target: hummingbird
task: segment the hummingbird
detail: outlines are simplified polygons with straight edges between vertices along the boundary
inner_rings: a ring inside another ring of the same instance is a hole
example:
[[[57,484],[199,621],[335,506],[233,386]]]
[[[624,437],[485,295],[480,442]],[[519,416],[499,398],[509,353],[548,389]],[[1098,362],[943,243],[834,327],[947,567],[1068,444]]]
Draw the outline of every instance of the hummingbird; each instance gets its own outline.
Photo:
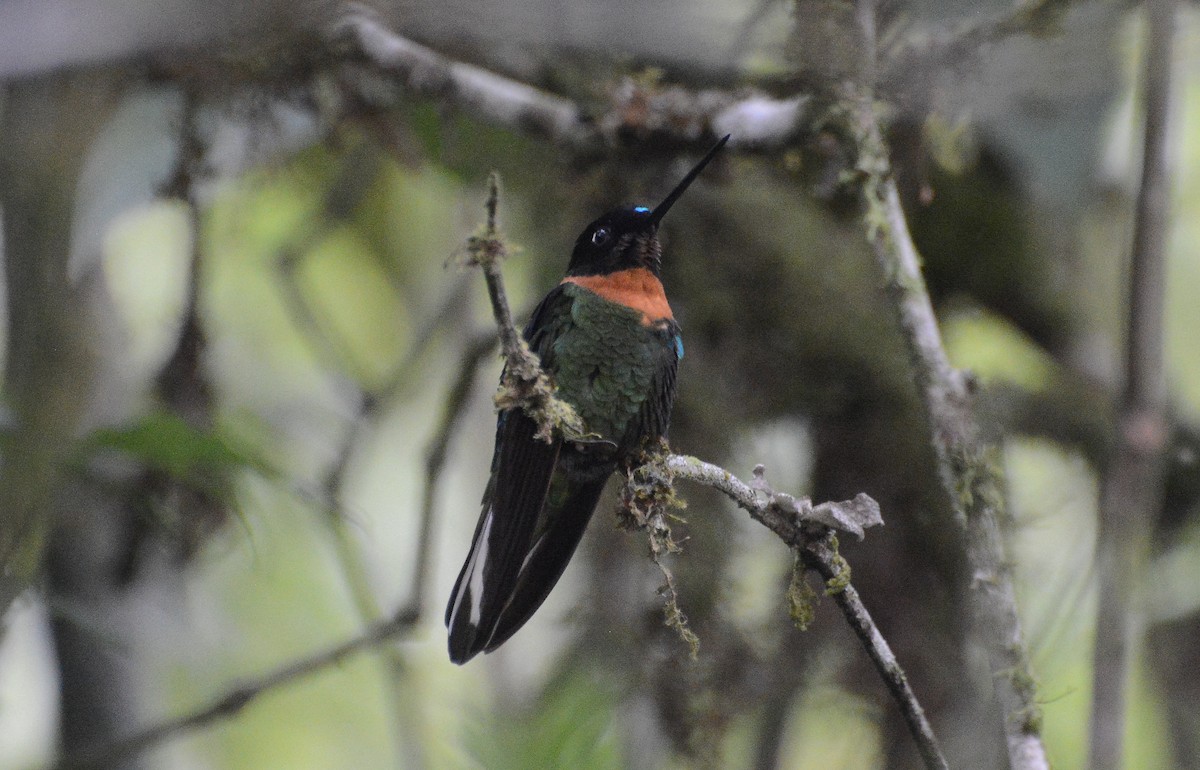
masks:
[[[555,434],[549,442],[535,437],[539,426],[517,406],[499,412],[491,471],[469,553],[457,579],[445,613],[450,660],[462,665],[480,652],[492,652],[519,630],[542,604],[559,579],[578,546],[606,482],[618,467],[628,467],[644,448],[666,436],[676,391],[676,370],[684,354],[680,328],[674,318],[660,279],[662,248],[656,233],[664,216],[730,138],[722,137],[655,208],[627,206],[612,210],[589,224],[576,239],[565,277],[537,305],[522,334],[563,400],[573,407],[585,426],[583,439]]]

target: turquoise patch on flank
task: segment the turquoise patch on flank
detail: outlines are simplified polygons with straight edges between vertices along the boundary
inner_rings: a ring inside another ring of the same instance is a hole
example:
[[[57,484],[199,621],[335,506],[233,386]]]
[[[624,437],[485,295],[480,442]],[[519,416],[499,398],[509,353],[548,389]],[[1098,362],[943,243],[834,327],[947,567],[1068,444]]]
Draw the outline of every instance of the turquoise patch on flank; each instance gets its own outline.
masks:
[[[675,335],[674,340],[677,357],[680,361],[684,356],[684,348],[681,335]]]
[[[634,212],[641,213],[647,213],[651,210],[649,208],[642,206],[638,206],[634,208]]]

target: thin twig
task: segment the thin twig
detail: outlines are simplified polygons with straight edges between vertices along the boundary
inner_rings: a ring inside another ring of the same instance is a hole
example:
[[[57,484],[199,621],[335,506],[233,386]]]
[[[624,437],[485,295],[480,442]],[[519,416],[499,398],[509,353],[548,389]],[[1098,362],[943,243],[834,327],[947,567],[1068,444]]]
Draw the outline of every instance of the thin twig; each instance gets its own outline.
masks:
[[[376,424],[388,405],[420,380],[420,361],[430,349],[439,329],[446,328],[461,309],[466,283],[458,280],[430,317],[423,322],[403,358],[392,371],[385,383],[374,392],[358,388],[358,411],[343,439],[340,451],[326,474],[324,485],[325,508],[340,563],[362,622],[375,621],[380,613],[359,543],[341,510],[345,484],[354,453],[364,434]],[[404,681],[409,666],[398,648],[382,650],[381,663],[386,670],[389,685],[386,690],[397,725],[398,754],[406,766],[423,767],[426,763],[422,755],[421,728],[413,723],[416,717],[412,700],[407,697]],[[438,482],[436,475],[427,481],[420,519],[409,598],[401,612],[412,617],[415,624],[423,615],[423,599],[430,576],[433,546],[433,487]],[[293,310],[303,313],[308,305],[297,291],[293,299]],[[469,347],[475,351],[481,344],[476,342]],[[489,335],[489,349],[495,338]]]
[[[364,198],[379,169],[375,156],[365,149],[358,148],[345,155],[327,186],[319,204],[291,235],[281,249],[276,263],[281,275],[282,296],[293,321],[305,332],[306,339],[329,373],[348,370],[355,383],[370,381],[370,370],[351,355],[352,347],[337,337],[334,330],[317,315],[307,297],[298,275],[313,245],[331,230],[345,222]],[[354,383],[352,389],[359,390]]]
[[[318,362],[329,373],[349,370],[351,379],[356,382],[364,380],[365,375],[360,364],[348,352],[350,347],[335,339],[314,312],[303,291],[298,273],[304,257],[300,245],[315,242],[321,230],[321,218],[314,218],[304,224],[289,244],[284,246],[276,264],[279,270],[281,295],[290,318],[302,332]]]
[[[303,678],[340,663],[351,656],[399,638],[415,625],[417,618],[405,610],[389,620],[379,622],[357,637],[320,652],[285,665],[266,675],[243,683],[211,701],[208,705],[182,716],[153,725],[112,745],[67,756],[53,766],[53,770],[79,770],[117,766],[149,749],[170,739],[237,715],[263,693],[295,682]]]
[[[535,378],[539,364],[536,358],[521,338],[514,324],[500,270],[500,261],[507,256],[507,247],[500,235],[497,225],[497,212],[499,200],[499,175],[492,171],[488,180],[488,197],[486,203],[486,224],[482,236],[470,239],[468,248],[473,261],[483,270],[494,318],[499,331],[501,345],[505,358],[517,377]]]
[[[347,390],[352,390],[357,401],[356,412],[322,483],[321,506],[333,538],[337,559],[361,622],[375,622],[382,614],[370,580],[368,565],[355,531],[343,514],[344,488],[354,455],[364,434],[376,424],[385,406],[418,380],[419,360],[427,353],[439,329],[444,328],[461,309],[466,282],[458,281],[418,330],[401,361],[391,371],[383,384],[372,392],[360,384],[362,371],[346,377],[337,373],[354,362],[315,315],[296,277],[303,256],[295,244],[311,240],[322,229],[346,216],[369,174],[363,173],[361,152],[339,175],[339,180],[324,197],[324,206],[291,241],[278,263],[281,274],[282,295],[293,322],[302,330],[331,376],[338,376]],[[379,658],[388,685],[385,689],[396,726],[394,732],[397,754],[407,765],[418,767],[425,765],[421,752],[420,729],[413,724],[413,709],[403,687],[408,665],[398,649],[386,649]],[[430,511],[423,510],[409,604],[403,610],[419,620],[432,550]]]
[[[374,392],[360,392],[357,412],[343,441],[341,450],[325,477],[324,488],[329,507],[335,507],[354,451],[364,433],[376,423],[386,406],[408,393],[410,388],[424,379],[420,363],[430,350],[439,330],[448,326],[453,318],[461,312],[467,284],[465,280],[459,280],[447,293],[436,309],[420,326],[401,361],[397,364],[381,386]]]
[[[835,548],[830,548],[827,539],[817,539],[810,542],[803,552],[806,565],[818,572],[830,586],[845,580],[844,588],[830,591],[847,621],[866,649],[870,658],[898,705],[927,768],[948,769],[948,764],[942,753],[922,708],[912,691],[906,676],[885,639],[866,609],[853,585],[848,582],[848,570]]]
[[[426,472],[408,599],[399,612],[412,619],[414,626],[424,615],[424,599],[432,575],[436,494],[450,436],[461,421],[464,404],[469,397],[479,365],[495,344],[495,335],[485,334],[468,344],[458,379],[448,395],[441,425],[431,442],[427,455]],[[362,619],[367,620],[378,616],[373,593],[363,579],[366,573],[356,543],[351,537],[344,518],[337,515],[350,456],[366,426],[375,422],[381,412],[381,404],[391,399],[402,386],[401,382],[414,379],[406,373],[413,368],[434,335],[420,332],[405,358],[409,366],[402,365],[380,395],[362,393],[360,413],[346,437],[339,461],[328,477],[326,494],[340,557],[350,579]],[[418,723],[418,704],[408,697],[404,680],[409,667],[399,648],[389,647],[381,651],[381,662],[386,668],[390,679],[387,691],[399,730],[399,748],[406,767],[424,767],[422,732]],[[445,317],[446,313],[439,311],[433,318]]]
[[[343,201],[343,197],[355,198],[353,185],[361,186],[369,176],[360,172],[361,157],[355,156],[359,163],[352,169],[344,169],[324,197],[322,206],[286,244],[277,263],[280,274],[281,294],[291,319],[301,331],[328,375],[337,379],[345,391],[352,391],[358,403],[357,412],[341,442],[338,453],[324,475],[320,503],[330,532],[338,566],[348,588],[359,622],[374,623],[382,614],[370,577],[368,564],[355,531],[344,514],[342,502],[346,477],[361,436],[379,413],[379,398],[360,384],[365,377],[361,367],[347,352],[350,348],[336,340],[314,312],[299,281],[298,272],[305,255],[300,244],[312,243],[318,234],[343,217],[352,206]],[[399,649],[382,650],[379,661],[386,684],[385,692],[394,728],[391,735],[397,756],[418,767],[425,763],[419,755],[421,744],[415,739],[420,732],[409,723],[410,712],[402,684],[407,665]],[[406,359],[420,354],[420,349],[411,348]],[[427,341],[418,338],[413,347]],[[414,624],[419,618],[419,613],[413,612]],[[351,184],[340,183],[353,177]]]
[[[1000,525],[1006,506],[999,450],[983,438],[973,409],[971,388],[966,378],[951,366],[943,346],[932,304],[920,269],[921,259],[907,227],[873,95],[873,82],[846,97],[853,107],[851,127],[857,138],[866,207],[865,225],[906,344],[919,395],[927,414],[941,481],[966,539],[965,549],[972,576],[973,633],[988,654],[996,696],[1001,708],[1010,764],[1014,770],[1047,770],[1049,766],[1041,734],[1041,714],[1018,615],[1013,582]],[[860,18],[873,14],[873,0],[859,0]],[[873,23],[862,27],[865,35],[874,34]]]
[[[1167,128],[1172,102],[1172,54],[1176,8],[1175,0],[1151,0],[1147,5],[1146,57],[1144,68],[1144,129],[1142,175],[1136,209],[1130,268],[1125,359],[1126,368],[1114,459],[1103,480],[1100,505],[1100,525],[1096,556],[1099,596],[1093,667],[1094,677],[1091,720],[1089,766],[1098,770],[1115,770],[1121,766],[1124,740],[1130,639],[1142,633],[1135,625],[1133,586],[1146,563],[1154,514],[1162,504],[1165,452],[1170,435],[1165,409],[1165,376],[1163,362],[1163,313],[1165,289],[1166,249],[1170,209],[1170,183]]]
[[[538,357],[529,347],[514,325],[500,269],[500,263],[508,254],[507,246],[497,227],[496,219],[499,197],[499,176],[494,170],[489,177],[489,192],[486,205],[487,217],[483,233],[468,238],[467,249],[470,263],[479,266],[484,274],[494,318],[498,328],[502,351],[506,362],[500,390],[495,399],[498,409],[521,408],[538,426],[537,438],[550,443],[556,431],[563,435],[581,436],[583,432],[582,422],[572,407],[556,397],[554,387],[542,369]]]
[[[419,364],[431,349],[439,334],[453,334],[460,330],[469,317],[464,311],[471,283],[467,274],[456,277],[435,311],[427,316],[413,336],[413,340],[403,360],[398,363],[376,395],[375,402],[376,406],[396,401],[410,393],[412,388],[424,384],[426,371]]]

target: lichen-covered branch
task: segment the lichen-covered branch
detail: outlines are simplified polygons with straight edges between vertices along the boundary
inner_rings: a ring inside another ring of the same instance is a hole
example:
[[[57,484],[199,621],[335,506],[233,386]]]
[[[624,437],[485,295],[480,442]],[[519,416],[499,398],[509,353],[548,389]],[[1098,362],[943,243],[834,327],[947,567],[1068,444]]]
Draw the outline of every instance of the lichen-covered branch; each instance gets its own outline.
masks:
[[[1010,762],[1014,770],[1044,770],[1049,767],[1041,735],[1041,714],[1018,615],[1014,588],[999,521],[1006,515],[999,450],[984,439],[973,411],[971,381],[949,363],[920,266],[920,257],[909,232],[880,125],[879,109],[869,88],[846,94],[852,108],[851,127],[857,139],[866,211],[866,229],[904,338],[918,391],[927,414],[940,477],[966,539],[965,545],[972,575],[971,586],[975,638],[988,651],[996,695],[1002,709]]]
[[[868,231],[907,346],[918,390],[928,416],[939,473],[956,517],[966,534],[966,548],[972,576],[971,591],[975,622],[974,637],[988,650],[997,696],[1003,710],[1010,761],[1015,770],[1044,770],[1049,767],[1041,737],[1041,716],[1017,610],[1015,593],[1000,524],[1006,514],[999,449],[983,439],[973,411],[970,381],[950,365],[942,345],[935,317],[883,146],[873,103],[863,97],[857,107],[864,167],[867,171]]]
[[[556,430],[566,436],[583,436],[582,422],[572,407],[555,396],[554,387],[542,370],[536,354],[529,347],[514,325],[500,271],[500,262],[507,254],[507,247],[496,226],[499,191],[499,176],[494,171],[489,178],[489,193],[486,206],[487,218],[483,232],[468,239],[467,250],[470,262],[480,267],[484,274],[506,364],[500,390],[495,398],[498,409],[521,408],[540,426],[535,437],[550,443]]]
[[[774,533],[798,554],[805,567],[818,573],[849,624],[859,638],[901,711],[928,769],[948,767],[931,727],[896,658],[850,581],[850,568],[838,552],[836,531],[850,532],[862,538],[864,528],[882,524],[878,505],[868,495],[860,494],[852,501],[822,503],[814,506],[806,497],[799,499],[770,489],[763,477],[761,465],[755,469],[755,480],[748,484],[722,468],[690,456],[669,455],[649,461],[659,464],[672,483],[684,480],[709,486],[723,493]]]

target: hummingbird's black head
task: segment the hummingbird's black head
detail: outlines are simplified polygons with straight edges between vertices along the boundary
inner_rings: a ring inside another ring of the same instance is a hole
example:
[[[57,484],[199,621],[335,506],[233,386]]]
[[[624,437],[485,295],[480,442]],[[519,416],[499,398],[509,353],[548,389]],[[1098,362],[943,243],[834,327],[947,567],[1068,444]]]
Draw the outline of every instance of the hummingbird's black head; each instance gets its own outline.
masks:
[[[659,223],[670,208],[729,139],[728,134],[718,141],[662,202],[652,210],[644,206],[627,206],[615,209],[589,224],[577,239],[567,271],[567,276],[605,275],[622,270],[643,267],[658,277],[661,266],[661,245],[657,237]]]
[[[569,276],[602,275],[638,267],[646,267],[657,275],[661,265],[661,246],[657,237],[658,221],[651,221],[653,211],[643,206],[627,206],[613,210],[591,223],[577,238],[567,272]]]

